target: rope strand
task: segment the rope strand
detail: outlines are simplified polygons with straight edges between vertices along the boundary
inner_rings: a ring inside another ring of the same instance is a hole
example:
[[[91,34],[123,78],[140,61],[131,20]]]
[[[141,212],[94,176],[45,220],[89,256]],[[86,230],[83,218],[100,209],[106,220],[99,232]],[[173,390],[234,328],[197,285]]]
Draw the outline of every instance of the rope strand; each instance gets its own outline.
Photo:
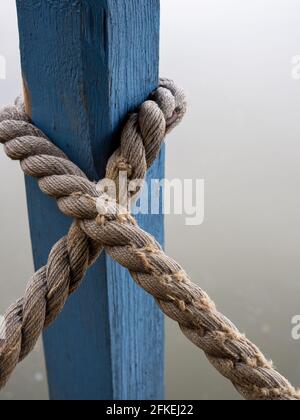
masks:
[[[54,246],[49,256],[47,266],[38,271],[30,280],[24,296],[5,313],[6,337],[0,345],[0,386],[4,386],[18,362],[31,352],[43,329],[52,323],[62,310],[69,295],[78,288],[88,268],[104,249],[116,261],[128,269],[136,283],[154,297],[161,310],[172,319],[178,322],[183,333],[197,346],[203,350],[211,364],[225,377],[231,381],[235,387],[246,399],[259,400],[300,400],[300,395],[283,376],[278,373],[255,345],[248,340],[225,316],[218,312],[214,303],[202,289],[191,281],[179,264],[165,254],[153,237],[139,227],[131,215],[112,201],[103,200],[100,207],[110,211],[98,214],[97,205],[102,199],[94,183],[90,182],[80,169],[68,160],[66,156],[47,139],[45,135],[31,124],[24,112],[15,107],[5,109],[0,116],[0,139],[8,156],[21,161],[21,166],[25,174],[38,178],[41,190],[56,199],[60,210],[65,214],[75,218],[69,233]],[[120,169],[126,170],[130,179],[144,178],[147,169],[153,162],[159,151],[165,135],[182,119],[186,109],[184,95],[171,81],[163,80],[160,87],[135,115],[130,117],[122,133],[121,146],[109,161],[107,168],[108,177],[117,181]]]

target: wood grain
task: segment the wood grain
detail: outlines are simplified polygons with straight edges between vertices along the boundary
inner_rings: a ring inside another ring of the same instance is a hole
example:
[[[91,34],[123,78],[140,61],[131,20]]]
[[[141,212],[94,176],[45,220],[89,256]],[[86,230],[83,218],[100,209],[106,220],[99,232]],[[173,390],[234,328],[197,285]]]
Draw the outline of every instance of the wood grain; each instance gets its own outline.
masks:
[[[159,32],[159,0],[25,0],[17,0],[23,77],[33,121],[46,132],[55,143],[94,180],[103,176],[107,160],[118,145],[120,129],[128,112],[136,108],[158,84]],[[164,346],[163,319],[152,299],[135,286],[128,273],[104,255],[90,270],[82,287],[69,301],[61,317],[45,334],[44,339],[50,393],[52,400],[145,399],[163,399],[163,350]],[[34,260],[36,269],[44,265],[52,245],[67,232],[71,222],[58,212],[55,202],[41,194],[35,180],[27,178],[26,183]],[[153,216],[140,216],[139,221],[144,228],[154,234],[160,243],[164,243],[163,215]],[[149,178],[162,178],[164,174],[164,151],[149,173]]]

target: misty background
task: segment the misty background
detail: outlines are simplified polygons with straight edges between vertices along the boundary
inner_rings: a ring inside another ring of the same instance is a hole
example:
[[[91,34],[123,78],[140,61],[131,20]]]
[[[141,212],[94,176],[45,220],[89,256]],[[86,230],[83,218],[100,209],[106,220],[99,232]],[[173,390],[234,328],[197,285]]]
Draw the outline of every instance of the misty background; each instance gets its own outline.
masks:
[[[166,216],[167,252],[182,264],[194,281],[200,284],[216,302],[220,310],[233,320],[275,363],[282,373],[296,385],[300,385],[300,342],[291,338],[291,318],[300,313],[300,164],[300,122],[300,81],[292,77],[292,58],[300,53],[300,2],[294,0],[162,0],[161,51],[161,75],[172,78],[188,92],[189,112],[183,124],[167,138],[167,177],[185,179],[203,178],[205,182],[205,221],[200,227],[185,226],[185,216]],[[1,232],[0,239],[0,314],[24,292],[26,283],[33,271],[23,176],[18,164],[9,160],[2,150],[0,157]],[[240,399],[231,385],[213,370],[201,352],[184,338],[176,324],[167,319],[166,394],[167,399]],[[6,58],[7,80],[0,80],[0,106],[11,103],[21,90],[21,84],[16,13],[14,0],[0,0],[0,55]],[[35,351],[18,367],[5,390],[0,393],[1,400],[42,400],[48,398],[42,346],[40,342]]]

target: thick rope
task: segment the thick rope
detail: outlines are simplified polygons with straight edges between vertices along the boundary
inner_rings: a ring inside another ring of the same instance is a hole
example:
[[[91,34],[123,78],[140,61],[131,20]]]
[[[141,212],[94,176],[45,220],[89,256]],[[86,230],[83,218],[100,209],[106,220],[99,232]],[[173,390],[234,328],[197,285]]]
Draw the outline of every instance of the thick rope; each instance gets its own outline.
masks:
[[[6,336],[6,340],[0,340],[0,387],[4,386],[18,362],[24,359],[33,349],[44,328],[53,322],[61,312],[69,295],[78,288],[88,268],[103,250],[103,246],[92,240],[80,229],[78,223],[74,223],[67,236],[63,238],[53,247],[46,266],[41,269],[30,279],[24,297],[9,308],[0,327],[6,331],[0,331],[1,337]],[[65,154],[61,151],[38,129],[32,125],[21,104],[18,100],[15,107],[7,107],[0,113],[0,140],[7,154],[11,159],[20,161],[25,174],[40,178],[39,185],[49,190],[49,194],[57,197],[59,205],[68,213],[68,206],[72,206],[72,201],[77,202],[79,215],[89,211],[84,202],[86,197],[99,197],[95,184],[90,182],[82,171],[69,161]],[[137,113],[131,115],[122,132],[120,147],[112,156],[107,167],[107,176],[116,181],[120,170],[127,170],[129,179],[138,176],[144,179],[147,169],[157,157],[166,134],[179,124],[186,111],[185,95],[171,80],[161,79],[159,87],[141,107]],[[78,193],[87,195],[82,199],[78,199]],[[139,159],[130,151],[133,146]],[[63,199],[71,194],[70,201]],[[92,215],[97,216],[97,211],[93,210]]]
[[[25,174],[39,178],[39,187],[47,194],[57,199],[59,207],[63,213],[76,219],[71,228],[69,234],[54,246],[49,257],[48,264],[32,277],[23,297],[5,313],[7,339],[0,343],[0,385],[4,385],[18,362],[32,350],[40,334],[60,313],[68,297],[80,284],[87,269],[104,248],[119,263],[129,269],[135,281],[155,298],[162,311],[168,316],[178,322],[184,334],[205,353],[212,365],[224,376],[229,379],[240,393],[247,399],[260,400],[299,400],[300,395],[283,376],[278,373],[254,344],[249,341],[226,317],[218,312],[214,304],[200,287],[192,283],[180,265],[166,255],[152,236],[140,229],[129,213],[118,211],[118,205],[103,198],[103,203],[95,185],[89,181],[79,168],[67,160],[66,156],[49,141],[42,132],[31,125],[26,115],[17,108],[7,108],[0,116],[0,138],[9,157],[20,160]],[[126,169],[131,177],[144,177],[147,166],[151,164],[158,152],[165,133],[181,119],[185,110],[185,102],[181,92],[177,98],[175,85],[164,80],[162,90],[156,91],[157,115],[163,115],[165,120],[154,117],[150,103],[129,120],[123,131],[120,149],[109,162],[107,174],[115,180],[119,169]],[[142,140],[143,149],[137,160],[133,142]],[[115,211],[98,213],[99,201],[104,209],[111,209],[115,206]],[[149,141],[150,132],[155,145]],[[170,91],[175,100],[171,101]],[[146,108],[150,114],[147,118]],[[157,127],[157,131],[150,128]]]

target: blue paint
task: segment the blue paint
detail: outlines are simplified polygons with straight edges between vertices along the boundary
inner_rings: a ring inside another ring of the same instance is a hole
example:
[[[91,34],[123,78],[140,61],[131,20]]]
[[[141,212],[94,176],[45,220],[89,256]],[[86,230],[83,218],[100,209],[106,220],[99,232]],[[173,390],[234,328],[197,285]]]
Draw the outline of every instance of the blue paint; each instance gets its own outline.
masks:
[[[35,0],[29,1],[17,0],[23,75],[29,90],[33,121],[44,130],[57,145],[93,179],[98,179],[103,176],[107,159],[118,145],[120,128],[128,112],[136,108],[158,84],[159,12],[159,0]],[[163,340],[163,319],[153,300],[135,285],[127,272],[103,255],[89,272],[83,285],[69,300],[63,313],[57,321],[44,335],[45,350],[51,399],[56,400],[143,399],[163,399]],[[46,263],[49,251],[54,243],[67,232],[71,221],[60,214],[54,201],[42,195],[38,189],[36,181],[28,178],[26,182],[31,233],[35,267],[39,268]],[[164,243],[163,216],[143,216],[138,219],[143,227],[154,234],[160,243]],[[162,178],[164,174],[164,152],[149,173],[149,177]]]

